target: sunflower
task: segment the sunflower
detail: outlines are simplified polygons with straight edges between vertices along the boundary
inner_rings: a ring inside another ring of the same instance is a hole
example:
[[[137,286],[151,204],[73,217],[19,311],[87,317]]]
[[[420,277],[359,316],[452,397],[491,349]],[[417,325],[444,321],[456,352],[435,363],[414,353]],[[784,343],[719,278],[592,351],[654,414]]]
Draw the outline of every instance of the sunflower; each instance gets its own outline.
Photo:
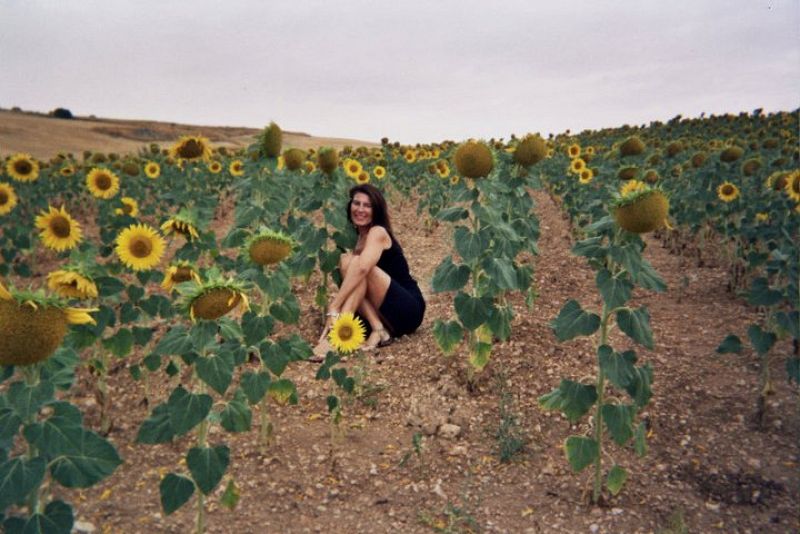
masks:
[[[126,215],[131,217],[135,217],[139,214],[138,204],[134,198],[128,197],[121,198],[122,207],[115,209],[115,215]]]
[[[231,162],[229,166],[229,172],[232,176],[237,177],[244,175],[244,164],[241,159],[236,159]]]
[[[578,174],[587,166],[584,160],[580,158],[573,158],[570,163],[570,171],[574,173]]]
[[[347,176],[355,180],[361,172],[362,172],[363,168],[360,162],[354,159],[348,158],[343,163],[343,167]]]
[[[406,162],[410,164],[415,162],[417,159],[417,154],[413,149],[409,149],[404,152],[403,156],[406,161]]]
[[[521,141],[513,152],[515,163],[527,167],[535,164],[544,159],[547,153],[547,147],[544,140],[538,135],[531,135],[527,136]]]
[[[130,268],[137,271],[151,269],[159,263],[165,248],[165,241],[152,227],[143,224],[129,226],[120,233],[116,240],[116,252],[121,261]]]
[[[369,183],[370,179],[370,175],[367,171],[363,170],[354,178],[354,179],[357,184],[361,185]]]
[[[261,228],[258,233],[253,236],[246,242],[245,247],[251,260],[255,263],[264,266],[276,264],[288,257],[291,253],[295,243],[292,239],[281,232],[277,232],[266,228]]]
[[[0,216],[10,213],[17,204],[17,196],[12,186],[8,184],[0,182]]]
[[[49,206],[47,212],[43,211],[35,220],[35,225],[41,232],[40,236],[45,246],[57,251],[62,251],[72,249],[81,241],[82,233],[79,223],[73,220],[63,206],[59,209]]]
[[[231,280],[224,280],[215,276],[210,281],[194,286],[183,295],[184,306],[193,322],[197,319],[215,320],[227,314],[241,304],[244,309],[249,309],[249,301],[242,284]]]
[[[316,165],[311,161],[306,161],[304,164],[305,171],[310,174],[311,173],[313,173],[316,169]]]
[[[662,191],[645,187],[622,197],[617,198],[612,207],[613,216],[618,225],[626,231],[639,234],[647,233],[660,228],[666,224],[669,207],[669,201]]]
[[[66,298],[89,299],[98,297],[98,290],[96,285],[92,279],[77,270],[63,269],[49,273],[47,277],[48,288],[61,296]]]
[[[584,168],[580,173],[579,178],[579,182],[584,185],[589,183],[593,180],[594,172],[588,168]]]
[[[488,176],[494,166],[494,160],[491,149],[484,142],[468,141],[459,146],[455,153],[454,158],[455,165],[459,173],[465,177],[474,179]]]
[[[777,171],[768,176],[765,182],[766,187],[775,191],[779,191],[785,188],[786,185],[791,174],[789,171]]]
[[[194,280],[197,284],[201,284],[201,280],[199,275],[192,264],[186,261],[179,261],[174,264],[169,266],[165,272],[161,287],[169,291],[171,291],[177,284]]]
[[[378,165],[373,170],[373,175],[378,179],[383,179],[386,175],[386,171],[385,167]]]
[[[449,167],[446,162],[442,161],[441,164],[437,164],[436,171],[438,175],[441,179],[445,179],[449,177],[451,171]]]
[[[595,153],[595,147],[593,146],[589,146],[585,148],[584,152],[586,155],[593,156]]]
[[[31,182],[36,180],[39,175],[39,163],[30,155],[26,153],[17,153],[10,158],[6,164],[6,170],[9,176],[16,181],[25,182]]]
[[[208,164],[208,170],[213,174],[217,174],[221,172],[222,168],[222,164],[218,161],[213,161]]]
[[[75,167],[72,165],[66,165],[62,167],[61,167],[59,171],[59,174],[64,177],[69,177],[74,175],[75,173]]]
[[[350,311],[339,315],[332,327],[329,333],[329,341],[332,347],[340,353],[346,354],[352,352],[360,347],[365,340],[365,328],[360,319],[355,317]]]
[[[98,198],[105,199],[113,198],[119,192],[119,177],[113,172],[104,168],[93,168],[87,176],[86,180],[87,186],[92,195]]]
[[[452,175],[450,178],[450,184],[452,185],[456,185],[459,183],[460,179],[461,178],[457,175]]]
[[[159,177],[161,170],[160,166],[157,162],[149,161],[145,164],[144,171],[146,176],[151,179],[155,179]]]
[[[726,181],[717,188],[717,193],[720,200],[727,203],[731,202],[740,196],[740,192],[737,186],[727,181]]]
[[[796,170],[790,174],[787,178],[787,183],[784,190],[789,197],[796,202],[800,202],[800,170]]]
[[[638,192],[646,190],[647,188],[646,184],[638,180],[628,180],[620,189],[620,194],[622,197],[626,197]]]
[[[211,158],[212,151],[209,140],[201,136],[183,136],[169,149],[169,153],[174,159],[181,160],[202,160],[207,161]]]
[[[573,143],[568,147],[567,151],[567,155],[572,159],[576,158],[580,155],[581,151],[581,148],[579,144],[575,143]]]
[[[291,148],[284,151],[283,156],[285,164],[287,169],[291,171],[296,171],[300,169],[304,162],[306,157],[306,153],[302,149],[296,148]]]
[[[196,218],[192,212],[183,208],[175,215],[166,221],[160,226],[163,233],[168,236],[171,232],[181,235],[190,241],[200,236],[197,227]]]
[[[756,213],[755,218],[756,222],[767,222],[769,219],[769,214],[766,212],[760,212]]]

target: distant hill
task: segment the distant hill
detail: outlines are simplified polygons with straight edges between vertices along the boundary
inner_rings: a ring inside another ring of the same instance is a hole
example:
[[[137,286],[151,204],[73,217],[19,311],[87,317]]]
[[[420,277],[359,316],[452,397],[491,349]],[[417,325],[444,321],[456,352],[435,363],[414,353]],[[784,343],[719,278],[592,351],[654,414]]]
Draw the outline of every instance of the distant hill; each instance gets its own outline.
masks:
[[[127,120],[79,117],[71,119],[59,119],[44,114],[20,111],[0,110],[0,157],[19,152],[25,152],[41,159],[47,159],[62,151],[79,155],[85,150],[105,152],[134,153],[144,146],[155,143],[168,147],[182,135],[202,135],[208,138],[214,146],[224,146],[234,148],[245,147],[252,143],[261,130],[252,128],[191,125],[145,120]],[[315,148],[322,146],[342,147],[346,145],[357,146],[377,146],[377,143],[343,138],[315,137],[305,133],[284,131],[284,147]]]

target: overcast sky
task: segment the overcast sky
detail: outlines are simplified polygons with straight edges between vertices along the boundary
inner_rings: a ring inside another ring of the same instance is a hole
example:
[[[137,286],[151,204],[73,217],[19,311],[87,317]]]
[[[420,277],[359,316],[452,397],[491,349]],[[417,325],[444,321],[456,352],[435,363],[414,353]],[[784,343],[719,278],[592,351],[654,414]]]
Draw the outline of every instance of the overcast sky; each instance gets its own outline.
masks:
[[[273,119],[286,130],[375,141],[384,136],[406,143],[498,137],[537,131],[543,134],[670,119],[673,115],[749,111],[761,106],[767,111],[796,109],[800,104],[800,0],[792,0],[448,1],[376,1],[141,0],[0,0],[0,107],[42,111],[64,106],[76,114],[115,118],[140,118],[199,124],[262,127]]]

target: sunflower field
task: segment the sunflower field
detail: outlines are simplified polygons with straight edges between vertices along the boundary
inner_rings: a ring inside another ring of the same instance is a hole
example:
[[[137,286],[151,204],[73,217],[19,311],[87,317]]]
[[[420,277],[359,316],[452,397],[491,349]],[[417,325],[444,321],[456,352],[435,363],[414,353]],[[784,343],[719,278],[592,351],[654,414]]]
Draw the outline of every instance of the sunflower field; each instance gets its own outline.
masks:
[[[526,320],[547,322],[547,347],[523,342],[522,353],[582,351],[589,355],[562,377],[540,374],[536,384],[519,384],[518,398],[535,406],[546,425],[570,431],[540,449],[556,448],[575,481],[567,491],[580,506],[618,506],[656,464],[646,459],[653,440],[652,414],[661,409],[657,312],[641,302],[650,295],[684,291],[666,284],[667,274],[690,284],[693,271],[713,264],[725,274],[724,289],[733,302],[752,311],[744,331],[713,331],[716,356],[753,374],[759,383],[748,414],[762,433],[776,416],[797,423],[793,408],[769,402],[777,387],[788,382],[795,407],[800,393],[800,177],[797,111],[767,114],[755,112],[581,132],[407,146],[384,139],[380,146],[308,149],[283,146],[281,127],[272,122],[245,150],[215,147],[201,135],[182,137],[167,149],[153,143],[136,154],[60,154],[45,162],[23,153],[7,155],[0,171],[0,521],[5,532],[71,532],[84,507],[81,491],[109,484],[124,463],[137,461],[123,453],[150,446],[166,459],[151,490],[157,495],[160,516],[182,517],[181,531],[227,531],[219,509],[235,510],[247,494],[232,465],[248,457],[236,449],[245,435],[253,435],[260,458],[272,457],[288,423],[287,410],[307,400],[298,378],[309,357],[337,282],[340,256],[357,242],[345,213],[349,187],[369,182],[383,191],[392,209],[411,208],[417,233],[439,239],[429,273],[415,273],[426,297],[437,299],[423,326],[424,358],[444,361],[467,395],[482,395],[487,378],[508,372],[507,349],[525,337]],[[352,400],[370,395],[371,357],[360,350],[365,334],[358,317],[343,315],[330,334],[334,349],[314,369],[313,379],[323,385],[331,446],[347,448]],[[591,291],[574,291],[553,315],[543,315],[551,296],[537,272],[547,231],[537,214],[542,198],[556,205],[566,221],[571,257],[565,271],[580,265],[591,271]],[[115,428],[121,383],[141,389],[145,412],[129,435]],[[417,521],[417,526],[440,531],[479,531],[452,507],[442,515]],[[662,248],[679,262],[681,273],[660,273],[650,255],[654,248]],[[413,450],[424,472],[423,433],[414,434]],[[73,398],[79,394],[93,397],[91,418]],[[797,466],[797,449],[778,460]]]

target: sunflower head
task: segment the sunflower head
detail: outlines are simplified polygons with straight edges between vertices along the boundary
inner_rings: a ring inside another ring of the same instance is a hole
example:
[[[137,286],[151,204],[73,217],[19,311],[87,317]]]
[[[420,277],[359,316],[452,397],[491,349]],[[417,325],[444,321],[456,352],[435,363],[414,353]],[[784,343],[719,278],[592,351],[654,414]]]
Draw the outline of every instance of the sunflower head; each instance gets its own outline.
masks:
[[[237,177],[245,175],[245,169],[243,161],[239,159],[234,159],[229,165],[229,171],[232,176]]]
[[[647,169],[644,174],[644,181],[651,185],[656,183],[660,179],[659,172],[654,169]]]
[[[569,170],[574,173],[579,174],[582,170],[586,168],[586,162],[582,158],[578,157],[571,160]]]
[[[218,161],[213,161],[208,164],[208,170],[213,174],[218,174],[221,172],[222,168],[222,164]]]
[[[212,150],[210,142],[206,137],[199,136],[182,136],[169,150],[169,155],[176,160],[183,160],[196,161],[201,160],[208,161],[212,154]]]
[[[531,134],[522,139],[517,146],[513,156],[515,163],[527,167],[535,164],[544,159],[547,153],[547,147],[545,141],[538,135]]]
[[[88,174],[86,178],[87,187],[93,196],[103,199],[109,199],[114,197],[119,191],[119,178],[115,173],[108,169],[104,168],[93,168]]]
[[[623,181],[632,180],[638,177],[639,172],[639,168],[636,166],[624,166],[619,169],[618,174],[618,178]]]
[[[720,200],[727,203],[731,202],[739,197],[740,193],[739,188],[731,182],[725,181],[717,189],[717,193]]]
[[[787,182],[784,188],[785,193],[795,202],[800,202],[800,170],[794,170],[787,178]]]
[[[671,158],[675,156],[683,150],[683,143],[680,141],[674,141],[669,143],[666,148],[666,152],[667,156]]]
[[[262,132],[259,138],[259,152],[263,157],[276,158],[281,154],[282,142],[282,130],[275,122],[271,122]]]
[[[149,161],[145,164],[144,171],[146,176],[151,179],[155,179],[159,177],[161,170],[160,166],[157,162]]]
[[[306,153],[302,149],[296,148],[291,148],[284,151],[283,155],[286,168],[290,171],[298,171],[303,165],[306,158]]]
[[[645,149],[645,143],[637,136],[629,136],[619,147],[620,157],[635,156],[642,154]]]
[[[5,215],[11,212],[17,204],[18,200],[15,191],[11,185],[0,182],[0,216]]]
[[[577,158],[581,153],[581,148],[579,144],[575,143],[572,143],[567,149],[567,155],[572,159]]]
[[[357,350],[363,343],[365,339],[365,328],[360,319],[356,317],[350,311],[339,315],[332,327],[329,333],[329,340],[332,347],[340,353],[346,354]]]
[[[378,165],[372,171],[374,176],[378,179],[383,179],[386,175],[386,169],[384,166]],[[448,171],[449,173],[449,168]]]
[[[166,290],[170,291],[178,284],[193,281],[198,284],[201,284],[201,279],[195,267],[190,262],[181,260],[169,266],[164,274],[164,278],[161,285]]]
[[[700,168],[706,162],[707,157],[706,153],[702,152],[696,152],[691,158],[691,164],[693,168]]]
[[[116,239],[115,251],[122,262],[130,268],[136,271],[150,269],[158,265],[165,250],[165,240],[151,227],[144,224],[134,224],[123,230]]]
[[[128,161],[124,162],[121,169],[123,173],[129,176],[133,177],[138,176],[140,172],[140,168],[138,163],[129,159]]]
[[[126,215],[131,217],[135,217],[139,214],[138,204],[134,198],[130,197],[123,197],[120,199],[121,207],[115,209],[115,215]]]
[[[66,267],[63,269],[57,270],[48,274],[47,279],[48,288],[60,296],[65,298],[86,299],[98,298],[98,290],[94,280],[79,267]]]
[[[13,179],[20,182],[31,182],[37,180],[39,176],[40,165],[32,156],[26,153],[17,153],[9,158],[6,164],[6,173]]]
[[[320,170],[327,175],[330,175],[338,168],[339,160],[338,152],[334,149],[330,147],[323,147],[319,150],[317,159]]]
[[[614,218],[618,225],[626,231],[639,234],[651,232],[665,225],[669,209],[669,201],[662,191],[655,189],[651,189],[645,186],[644,188],[617,198],[613,204],[612,209]]]
[[[762,145],[764,149],[771,150],[778,148],[780,145],[779,140],[775,138],[769,138],[764,140]]]
[[[357,160],[350,158],[348,158],[343,161],[343,166],[344,170],[349,178],[356,179],[363,169],[361,163]]]
[[[209,280],[205,283],[193,285],[183,293],[183,305],[193,321],[197,319],[215,320],[229,313],[241,304],[245,309],[249,309],[249,301],[245,293],[246,288],[243,283],[230,279],[223,279],[215,272],[209,274]]]
[[[416,162],[418,156],[417,152],[413,149],[408,148],[410,149],[405,150],[403,154],[403,158],[404,158],[406,162],[410,164]]]
[[[316,170],[316,166],[314,162],[310,161],[305,161],[304,164],[304,169],[306,173],[312,173]]]
[[[775,191],[780,191],[786,186],[788,182],[788,177],[792,174],[788,171],[776,171],[769,176],[766,181],[766,187]]]
[[[198,227],[199,227],[197,214],[192,210],[183,207],[179,212],[170,218],[161,225],[161,230],[166,235],[173,233],[180,235],[190,241],[199,237]]]
[[[762,164],[761,160],[757,158],[749,158],[742,163],[741,170],[742,174],[746,176],[751,176],[757,172],[761,168]]]
[[[488,176],[494,166],[494,158],[491,150],[484,142],[468,141],[461,144],[455,153],[454,158],[455,165],[459,173],[466,177],[475,179]]]
[[[283,233],[264,228],[261,228],[259,232],[250,238],[244,246],[251,260],[255,263],[264,266],[277,264],[287,258],[291,253],[294,246],[294,241]]]
[[[76,171],[75,166],[71,165],[72,164],[68,164],[63,166],[59,169],[59,174],[64,177],[70,177],[74,175]]]
[[[733,162],[737,160],[742,156],[744,152],[742,148],[737,146],[731,146],[724,149],[720,154],[720,159],[722,162],[729,163]]]
[[[62,251],[74,248],[82,240],[82,231],[80,225],[75,221],[71,217],[64,207],[57,209],[50,206],[46,212],[42,211],[40,215],[36,217],[35,224],[37,228],[41,231],[40,236],[45,246],[56,251]]]
[[[366,170],[362,170],[354,179],[357,184],[362,185],[370,182],[370,174]]]
[[[589,183],[593,180],[594,174],[593,169],[585,168],[580,172],[579,177],[579,182],[584,185]]]

